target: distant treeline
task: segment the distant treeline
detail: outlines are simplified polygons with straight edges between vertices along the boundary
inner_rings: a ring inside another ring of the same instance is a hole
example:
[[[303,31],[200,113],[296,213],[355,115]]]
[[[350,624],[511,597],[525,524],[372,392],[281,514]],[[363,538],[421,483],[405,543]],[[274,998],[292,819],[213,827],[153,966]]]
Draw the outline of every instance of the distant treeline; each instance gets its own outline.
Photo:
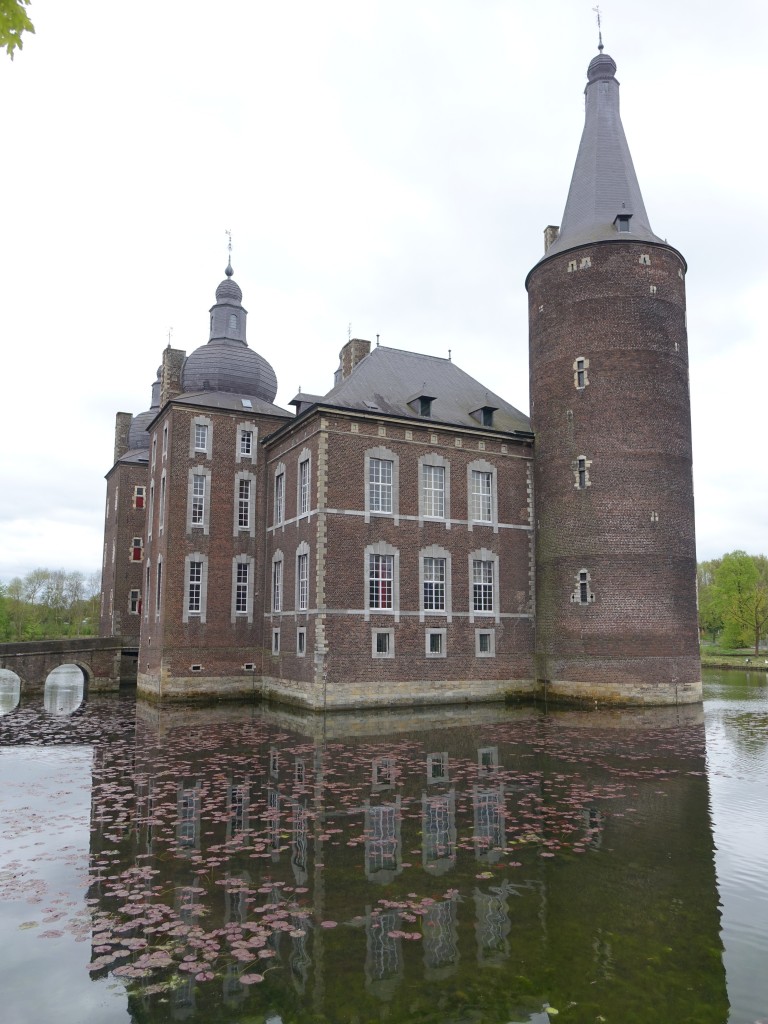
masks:
[[[98,634],[101,576],[98,571],[87,574],[77,571],[52,570],[39,568],[22,577],[15,577],[6,584],[0,583],[0,641],[51,639],[72,636]]]
[[[701,635],[728,648],[751,648],[757,655],[760,643],[768,637],[768,558],[762,555],[749,555],[743,551],[734,551],[714,560],[698,563],[698,578],[699,623]]]

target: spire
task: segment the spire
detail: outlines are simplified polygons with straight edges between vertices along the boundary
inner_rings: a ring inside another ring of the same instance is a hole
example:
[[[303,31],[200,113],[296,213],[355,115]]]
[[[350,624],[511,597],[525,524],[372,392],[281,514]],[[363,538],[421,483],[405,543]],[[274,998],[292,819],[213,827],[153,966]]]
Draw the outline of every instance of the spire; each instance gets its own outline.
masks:
[[[591,62],[587,70],[588,83],[585,89],[585,123],[559,234],[547,251],[547,256],[586,244],[599,241],[630,239],[663,242],[651,229],[621,121],[619,107],[619,83],[615,77],[616,63],[599,46],[600,52]]]
[[[233,274],[233,269],[231,265],[231,254],[232,248],[231,229],[227,229],[225,232],[228,237],[228,262],[227,266],[225,270],[225,274],[228,278],[232,278]]]

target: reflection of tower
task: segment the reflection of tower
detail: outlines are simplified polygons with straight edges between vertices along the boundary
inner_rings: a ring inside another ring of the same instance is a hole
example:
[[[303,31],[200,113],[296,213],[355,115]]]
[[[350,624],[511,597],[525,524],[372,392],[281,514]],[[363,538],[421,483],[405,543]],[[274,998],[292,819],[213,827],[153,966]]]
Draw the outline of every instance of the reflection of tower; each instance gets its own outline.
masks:
[[[455,897],[431,904],[422,915],[424,967],[426,980],[440,980],[455,972],[459,958],[457,939],[457,901]]]
[[[422,859],[424,869],[435,875],[440,875],[454,867],[456,860],[455,790],[451,788],[447,793],[422,794],[422,830],[423,836]]]
[[[400,840],[401,806],[401,797],[397,795],[394,802],[372,806],[368,800],[365,801],[365,864],[366,876],[369,880],[384,883],[391,882],[402,870],[402,862]]]
[[[701,701],[701,675],[698,649],[691,440],[685,297],[685,260],[651,230],[619,115],[619,86],[614,60],[603,52],[588,65],[585,125],[560,230],[547,228],[548,248],[525,282],[529,293],[531,415],[535,435],[537,672],[551,697],[591,700],[607,697],[659,704]]]
[[[512,927],[509,918],[508,897],[514,891],[505,881],[501,886],[492,888],[489,892],[482,892],[477,888],[474,893],[475,911],[475,928],[477,947],[477,958],[479,963],[502,962],[506,960],[509,954],[508,936]]]

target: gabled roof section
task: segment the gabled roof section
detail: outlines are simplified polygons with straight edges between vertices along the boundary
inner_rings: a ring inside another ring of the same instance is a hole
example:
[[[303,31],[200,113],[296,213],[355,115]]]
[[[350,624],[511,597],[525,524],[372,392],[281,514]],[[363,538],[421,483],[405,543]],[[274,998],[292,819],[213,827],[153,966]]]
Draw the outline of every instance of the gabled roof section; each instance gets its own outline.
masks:
[[[620,117],[619,102],[619,83],[615,77],[616,64],[608,54],[600,53],[590,64],[587,72],[588,82],[585,91],[585,122],[559,235],[547,250],[546,257],[589,243],[610,240],[637,240],[664,243],[651,229]],[[628,230],[620,230],[616,218],[629,216]]]
[[[483,407],[494,407],[492,430],[530,432],[530,422],[528,417],[454,364],[451,360],[382,346],[377,346],[355,366],[354,371],[321,399],[322,403],[374,415],[378,413],[407,417],[426,423],[434,421],[479,429],[478,419],[472,413]],[[430,417],[420,416],[414,406],[414,395],[433,395]]]
[[[242,395],[226,392],[202,390],[204,391],[189,392],[178,396],[172,400],[174,404],[187,404],[231,411],[238,411],[247,415],[256,413],[293,419],[293,413],[260,398],[246,394]]]

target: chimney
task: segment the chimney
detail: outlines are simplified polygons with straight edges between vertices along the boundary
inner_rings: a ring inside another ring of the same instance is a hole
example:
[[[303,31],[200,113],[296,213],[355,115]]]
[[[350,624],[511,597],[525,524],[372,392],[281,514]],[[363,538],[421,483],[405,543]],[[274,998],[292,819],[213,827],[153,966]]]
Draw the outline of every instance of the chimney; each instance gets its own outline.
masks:
[[[114,455],[114,463],[116,463],[126,454],[129,449],[129,432],[133,417],[131,413],[121,412],[116,413],[115,430]]]
[[[559,226],[549,225],[544,230],[544,248],[545,254],[558,237],[559,233]]]
[[[341,380],[348,378],[360,361],[370,353],[371,346],[371,342],[363,339],[353,338],[344,346],[339,354],[341,375]]]
[[[169,346],[163,350],[161,373],[160,404],[161,409],[168,402],[182,393],[181,372],[186,355],[185,350],[173,349]]]

